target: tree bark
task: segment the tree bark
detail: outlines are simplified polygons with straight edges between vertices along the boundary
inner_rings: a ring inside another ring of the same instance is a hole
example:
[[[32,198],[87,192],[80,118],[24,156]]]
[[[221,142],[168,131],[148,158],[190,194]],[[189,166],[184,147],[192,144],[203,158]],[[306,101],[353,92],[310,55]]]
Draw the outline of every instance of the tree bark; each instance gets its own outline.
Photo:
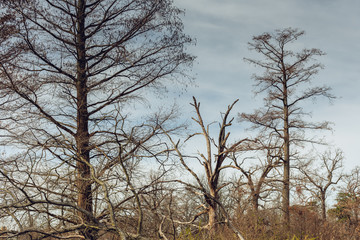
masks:
[[[87,106],[87,86],[86,63],[86,49],[85,42],[86,44],[85,29],[85,0],[78,0],[77,5],[77,32],[76,39],[77,61],[77,74],[76,79],[77,101],[77,130],[76,134],[77,156],[77,180],[78,196],[77,203],[79,207],[87,212],[87,214],[83,212],[78,212],[79,219],[85,224],[85,229],[82,233],[86,239],[97,239],[96,234],[91,227],[92,220],[90,217],[93,211],[92,206],[92,194],[90,166],[90,154],[89,143],[90,139],[88,126],[89,116]]]
[[[254,213],[257,213],[258,212],[259,202],[259,195],[258,193],[254,193],[252,194],[252,198],[251,200]]]
[[[322,218],[325,222],[326,220],[326,197],[325,193],[326,195],[325,191],[322,191],[321,194],[321,206]]]
[[[208,225],[209,226],[210,234],[215,234],[217,231],[218,213],[217,215],[218,200],[217,191],[216,193],[218,186],[218,177],[214,178],[216,179],[212,179],[216,182],[209,181],[210,193],[210,197],[207,201],[209,210],[208,211],[208,216],[209,220]]]
[[[217,209],[217,205],[215,204],[211,205],[209,205],[209,209],[208,213],[209,221],[208,223],[210,232],[211,234],[215,234],[217,229],[217,215],[216,213]]]
[[[283,79],[283,102],[284,110],[283,108],[284,126],[284,137],[283,135],[284,144],[283,148],[284,154],[283,158],[284,166],[283,180],[282,203],[283,219],[283,223],[286,229],[289,229],[290,223],[290,213],[289,209],[290,205],[290,147],[289,124],[289,114],[288,99],[288,95],[287,78],[284,70]],[[285,69],[285,66],[283,62],[282,64]]]

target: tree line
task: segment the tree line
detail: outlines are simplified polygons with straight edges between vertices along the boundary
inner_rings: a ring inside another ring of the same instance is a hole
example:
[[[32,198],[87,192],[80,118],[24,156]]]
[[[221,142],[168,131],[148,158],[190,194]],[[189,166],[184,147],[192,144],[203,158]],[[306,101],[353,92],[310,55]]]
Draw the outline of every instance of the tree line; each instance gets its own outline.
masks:
[[[310,120],[308,102],[317,98],[335,99],[329,86],[316,86],[314,77],[322,67],[316,58],[325,54],[319,49],[294,50],[293,45],[305,32],[297,29],[286,28],[252,37],[248,48],[260,57],[244,60],[260,70],[254,77],[256,94],[263,97],[263,106],[252,113],[232,113],[233,108],[239,100],[230,104],[221,115],[217,127],[203,118],[199,101],[194,97],[191,103],[194,113],[191,128],[175,120],[179,113],[173,107],[147,115],[131,116],[134,106],[145,101],[148,92],[161,91],[171,84],[183,84],[191,79],[186,73],[191,67],[195,57],[186,51],[195,41],[184,33],[181,18],[183,11],[175,7],[171,0],[47,0],[3,1],[0,22],[0,143],[6,149],[0,160],[0,238],[9,239],[222,239],[351,239],[359,239],[358,226],[358,205],[359,168],[347,175],[343,169],[343,154],[340,149],[320,150],[315,154],[307,153],[328,144],[314,136],[314,131],[331,130],[331,123],[326,121],[317,123]],[[251,133],[246,137],[230,136],[232,125],[245,123],[250,126]],[[334,208],[327,209],[329,195],[341,181]],[[195,154],[188,151],[187,144],[201,145]]]

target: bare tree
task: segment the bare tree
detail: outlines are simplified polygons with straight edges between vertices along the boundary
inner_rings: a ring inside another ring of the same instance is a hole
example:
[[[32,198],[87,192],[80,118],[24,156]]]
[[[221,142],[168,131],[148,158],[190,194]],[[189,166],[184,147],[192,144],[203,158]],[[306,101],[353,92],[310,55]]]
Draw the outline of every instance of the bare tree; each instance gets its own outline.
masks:
[[[233,167],[239,170],[245,176],[247,185],[250,191],[250,200],[253,212],[257,215],[259,207],[259,201],[267,197],[274,189],[271,187],[266,189],[266,185],[267,185],[274,180],[270,175],[273,169],[280,166],[279,149],[275,143],[270,139],[266,140],[265,136],[260,136],[250,145],[245,148],[248,153],[251,150],[261,154],[252,158],[259,159],[258,163],[250,166],[245,163],[245,160],[250,160],[247,158],[240,160],[236,153],[233,154],[231,158],[233,159],[234,163]]]
[[[199,152],[198,156],[188,156],[183,154],[179,148],[180,141],[176,142],[169,136],[169,138],[173,145],[174,150],[179,158],[182,165],[186,170],[195,179],[195,184],[190,183],[182,180],[177,180],[186,186],[189,190],[202,197],[204,203],[201,209],[188,223],[191,224],[200,216],[204,214],[208,215],[208,221],[206,225],[201,227],[214,232],[220,222],[219,212],[223,216],[227,225],[235,232],[239,239],[244,239],[240,232],[231,224],[229,215],[222,204],[219,196],[221,190],[229,184],[225,182],[223,184],[220,180],[221,174],[225,168],[230,168],[230,162],[226,162],[230,154],[237,150],[241,144],[248,140],[244,139],[231,144],[227,143],[231,132],[226,132],[227,128],[232,125],[233,118],[228,120],[230,112],[238,100],[228,107],[227,111],[223,115],[217,140],[211,137],[210,132],[210,124],[208,125],[204,122],[200,110],[200,105],[194,97],[191,105],[195,108],[196,114],[196,118],[192,118],[196,123],[201,131],[191,134],[186,141],[194,137],[199,135],[203,137],[205,141],[205,153]],[[187,161],[189,159],[195,159],[202,165],[205,175],[205,182],[201,180],[201,176],[193,169],[189,165]],[[215,147],[216,154],[213,154],[213,147]]]
[[[360,167],[358,165],[352,169],[350,173],[344,175],[343,180],[344,185],[340,189],[337,194],[336,203],[333,208],[329,209],[328,214],[338,219],[338,224],[344,223],[345,228],[345,236],[350,239],[360,239],[360,235],[358,229],[360,221],[360,187]]]
[[[16,151],[26,150],[0,172],[5,181],[18,191],[20,195],[0,207],[4,209],[16,208],[26,212],[40,212],[49,217],[51,229],[32,229],[46,236],[80,232],[74,236],[96,240],[101,229],[124,235],[115,217],[122,202],[114,203],[113,198],[118,189],[113,186],[115,181],[111,176],[110,171],[122,170],[123,181],[131,188],[135,199],[140,190],[131,187],[130,174],[127,180],[127,168],[131,167],[130,160],[138,160],[147,154],[153,158],[158,155],[149,153],[158,150],[161,145],[158,141],[161,119],[152,122],[142,123],[138,120],[131,125],[126,117],[127,105],[131,99],[142,98],[144,89],[166,87],[165,80],[176,80],[192,62],[193,57],[184,52],[184,47],[193,41],[183,33],[183,27],[178,15],[182,12],[172,5],[172,1],[166,0],[137,1],[97,0],[93,1],[79,0],[74,1],[66,0],[53,1],[45,0],[33,0],[25,4],[15,1],[5,1],[2,6],[15,17],[18,23],[9,40],[9,48],[17,49],[18,53],[0,63],[1,78],[0,89],[0,107],[2,142]],[[56,182],[56,188],[47,188],[41,185],[48,181]],[[18,166],[21,157],[29,164],[20,170]],[[69,218],[62,215],[54,209],[66,209]],[[62,228],[54,227],[62,220],[67,223]],[[47,212],[39,209],[40,204],[51,209]],[[109,220],[109,224],[101,223],[104,218]],[[40,165],[49,167],[40,169]],[[97,191],[101,191],[97,199]]]
[[[321,215],[323,220],[326,220],[326,201],[329,194],[330,187],[337,184],[344,176],[342,171],[343,165],[343,152],[337,148],[333,154],[330,150],[323,153],[320,157],[321,163],[320,161],[319,166],[316,166],[312,160],[305,164],[302,164],[299,168],[300,171],[310,183],[313,186],[311,187],[304,184],[304,188],[311,192],[314,197],[320,201],[321,207]]]
[[[285,226],[289,226],[290,217],[289,213],[290,197],[290,168],[292,156],[291,146],[307,141],[314,141],[305,137],[303,131],[308,130],[329,129],[329,122],[314,123],[307,121],[303,118],[309,113],[305,112],[301,104],[307,100],[322,96],[329,98],[334,98],[329,92],[330,88],[325,86],[321,87],[308,87],[312,81],[312,77],[316,74],[322,66],[318,63],[312,63],[314,57],[325,55],[320,49],[306,49],[296,52],[291,48],[291,44],[304,34],[304,31],[300,31],[296,29],[288,28],[280,30],[276,30],[275,33],[266,33],[253,37],[253,41],[249,43],[250,50],[254,50],[264,58],[260,60],[244,58],[246,61],[264,70],[263,74],[254,76],[256,83],[256,94],[265,93],[264,103],[264,107],[257,110],[252,114],[241,113],[242,120],[251,122],[255,128],[265,131],[271,136],[281,139],[280,144],[282,151],[280,157],[283,163],[283,179],[282,202],[283,219]]]

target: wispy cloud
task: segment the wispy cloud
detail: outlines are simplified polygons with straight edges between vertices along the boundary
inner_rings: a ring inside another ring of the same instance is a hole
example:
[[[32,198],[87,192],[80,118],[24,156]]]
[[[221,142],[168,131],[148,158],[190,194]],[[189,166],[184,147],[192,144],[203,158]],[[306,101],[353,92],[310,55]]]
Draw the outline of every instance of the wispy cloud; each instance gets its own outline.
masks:
[[[198,88],[190,89],[189,94],[199,96],[204,106],[211,105],[205,110],[210,118],[217,119],[219,111],[237,98],[241,98],[237,108],[243,111],[254,108],[261,103],[261,99],[254,99],[252,92],[252,84],[251,75],[259,70],[243,62],[243,57],[255,56],[247,48],[247,43],[254,35],[280,28],[289,27],[299,28],[306,31],[306,35],[297,42],[299,48],[320,48],[328,54],[318,60],[325,65],[325,69],[315,76],[316,80],[320,85],[327,84],[331,86],[335,95],[342,97],[331,105],[321,102],[310,106],[314,114],[314,119],[330,120],[336,124],[334,133],[329,140],[344,148],[349,166],[355,165],[359,159],[357,155],[360,113],[360,0],[278,0],[274,1],[262,0],[175,0],[176,5],[187,10],[184,20],[186,32],[197,38],[198,45],[192,49],[193,53],[198,56],[198,62],[193,70],[197,73],[197,80]],[[189,99],[184,99],[185,103],[189,102]]]

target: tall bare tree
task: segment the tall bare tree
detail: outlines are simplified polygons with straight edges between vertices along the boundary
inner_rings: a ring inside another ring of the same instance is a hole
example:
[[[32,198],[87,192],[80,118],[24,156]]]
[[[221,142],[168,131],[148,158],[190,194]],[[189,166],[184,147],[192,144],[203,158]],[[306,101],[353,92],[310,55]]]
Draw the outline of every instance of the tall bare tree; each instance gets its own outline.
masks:
[[[172,5],[171,0],[152,0],[148,1],[130,0],[60,0],[56,1],[44,0],[36,0],[23,3],[15,1],[6,1],[1,5],[7,12],[16,17],[17,24],[7,47],[17,49],[18,53],[0,63],[1,78],[0,89],[0,107],[2,142],[16,151],[25,150],[11,166],[16,167],[21,159],[29,164],[18,170],[24,174],[25,178],[19,179],[18,174],[9,172],[17,170],[8,168],[1,170],[2,178],[19,191],[19,196],[6,203],[2,208],[16,208],[31,212],[40,211],[50,219],[50,229],[33,230],[44,235],[59,235],[79,231],[82,238],[97,240],[100,226],[121,235],[114,210],[118,205],[110,201],[115,180],[111,180],[109,171],[123,168],[124,180],[129,186],[131,180],[124,169],[130,166],[130,159],[135,160],[152,151],[148,144],[159,134],[161,119],[148,123],[138,123],[127,128],[126,107],[129,100],[142,97],[145,89],[166,86],[166,81],[175,81],[192,62],[193,58],[183,50],[186,45],[191,44],[192,40],[183,33],[183,26],[179,17],[181,11]],[[57,215],[58,206],[69,214],[77,213],[67,218]],[[52,179],[56,188],[45,188],[43,184]],[[63,228],[54,227],[60,219],[67,223]],[[43,204],[53,210],[46,212],[36,206]],[[104,214],[108,217],[110,225],[103,225]],[[39,168],[42,164],[48,167],[46,171]],[[160,143],[152,142],[151,146],[160,146]],[[102,194],[97,198],[95,193],[100,190]],[[102,204],[97,203],[100,197],[104,199]],[[39,171],[38,176],[34,176],[35,170]]]
[[[254,37],[249,44],[250,49],[260,54],[261,60],[245,58],[246,61],[264,70],[263,75],[254,75],[256,90],[256,94],[265,93],[264,103],[264,107],[256,110],[253,114],[241,113],[242,120],[252,122],[253,128],[265,131],[270,135],[281,139],[280,144],[282,151],[280,156],[283,163],[283,179],[282,202],[283,219],[285,226],[289,226],[290,216],[289,212],[290,198],[290,170],[292,155],[291,147],[302,142],[314,140],[304,137],[305,130],[329,129],[329,123],[325,122],[317,123],[306,121],[304,117],[308,114],[303,107],[303,102],[314,98],[323,96],[327,98],[334,98],[329,92],[330,88],[326,86],[320,87],[314,87],[310,85],[313,76],[318,73],[322,66],[318,63],[312,63],[315,57],[325,55],[320,49],[306,49],[295,51],[292,44],[305,33],[296,29],[286,28],[287,29],[277,30],[273,33],[265,33]]]
[[[169,138],[173,145],[174,150],[179,158],[182,165],[187,172],[191,174],[195,181],[195,184],[190,183],[182,180],[177,181],[185,185],[188,189],[196,194],[200,195],[203,199],[202,211],[199,211],[188,224],[192,224],[198,217],[204,214],[208,215],[208,221],[202,228],[208,229],[211,233],[215,233],[220,221],[220,217],[219,212],[224,218],[226,223],[236,234],[239,239],[244,239],[241,233],[234,227],[230,221],[230,217],[221,202],[220,195],[221,190],[229,184],[220,180],[221,174],[225,169],[231,167],[228,161],[231,153],[238,150],[241,144],[247,141],[247,138],[230,144],[227,142],[231,133],[226,131],[228,127],[232,125],[233,118],[229,120],[229,115],[233,107],[238,100],[228,107],[226,111],[223,115],[218,136],[216,140],[210,135],[210,124],[205,123],[200,112],[200,104],[194,97],[192,105],[196,112],[196,117],[192,118],[198,126],[201,131],[191,134],[187,140],[199,135],[202,136],[205,141],[205,153],[199,152],[198,156],[188,156],[182,153],[179,147],[180,142],[175,142],[169,135]],[[202,165],[205,175],[205,181],[202,181],[201,174],[197,173],[197,171],[190,167],[188,161],[190,159],[195,159]],[[215,148],[216,153],[212,154]]]

